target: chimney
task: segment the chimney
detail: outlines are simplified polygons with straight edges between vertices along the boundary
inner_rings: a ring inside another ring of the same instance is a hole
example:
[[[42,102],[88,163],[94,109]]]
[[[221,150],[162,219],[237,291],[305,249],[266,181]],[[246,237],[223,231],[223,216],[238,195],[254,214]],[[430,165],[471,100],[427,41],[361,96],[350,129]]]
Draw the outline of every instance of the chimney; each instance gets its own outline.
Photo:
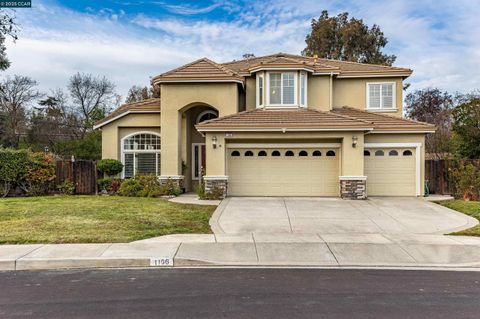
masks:
[[[314,63],[316,63],[318,58],[318,55],[316,54],[315,53],[313,57],[314,59]]]

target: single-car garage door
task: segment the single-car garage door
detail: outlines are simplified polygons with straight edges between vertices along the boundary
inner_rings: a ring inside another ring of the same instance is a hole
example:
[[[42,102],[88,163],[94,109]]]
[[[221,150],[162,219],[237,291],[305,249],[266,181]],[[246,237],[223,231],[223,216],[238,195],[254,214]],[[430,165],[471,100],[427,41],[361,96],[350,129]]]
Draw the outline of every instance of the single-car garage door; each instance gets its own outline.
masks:
[[[367,195],[372,196],[416,196],[416,172],[415,149],[393,148],[371,149],[365,149],[364,153],[365,173],[367,177]]]
[[[339,196],[339,148],[279,148],[275,149],[255,148],[229,148],[227,158],[228,194],[232,196]]]

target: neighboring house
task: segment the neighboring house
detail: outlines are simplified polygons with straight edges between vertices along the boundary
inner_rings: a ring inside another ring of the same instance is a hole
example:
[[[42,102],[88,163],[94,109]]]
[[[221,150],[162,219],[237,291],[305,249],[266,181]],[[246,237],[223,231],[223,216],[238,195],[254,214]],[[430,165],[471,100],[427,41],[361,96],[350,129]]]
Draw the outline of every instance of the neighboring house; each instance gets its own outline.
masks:
[[[126,178],[141,174],[157,174],[162,181],[171,179],[191,192],[204,174],[206,191],[216,187],[222,188],[225,195],[238,196],[338,196],[358,199],[370,196],[422,196],[424,181],[424,135],[435,131],[434,125],[402,119],[402,102],[403,80],[412,74],[411,69],[339,61],[280,53],[219,64],[204,58],[152,78],[153,85],[160,86],[161,98],[123,105],[97,124],[96,128],[102,128],[102,157],[122,160],[125,166],[122,177]]]

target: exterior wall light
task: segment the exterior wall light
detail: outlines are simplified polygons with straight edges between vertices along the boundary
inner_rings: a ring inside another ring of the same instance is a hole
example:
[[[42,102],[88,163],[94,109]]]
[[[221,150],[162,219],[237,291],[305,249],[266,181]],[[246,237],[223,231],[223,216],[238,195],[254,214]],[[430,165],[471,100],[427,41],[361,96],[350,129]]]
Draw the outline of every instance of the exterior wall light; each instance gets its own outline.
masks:
[[[358,137],[356,136],[352,136],[352,147],[355,148],[356,148],[358,141]]]
[[[214,135],[212,138],[212,145],[215,150],[217,147],[217,137]]]

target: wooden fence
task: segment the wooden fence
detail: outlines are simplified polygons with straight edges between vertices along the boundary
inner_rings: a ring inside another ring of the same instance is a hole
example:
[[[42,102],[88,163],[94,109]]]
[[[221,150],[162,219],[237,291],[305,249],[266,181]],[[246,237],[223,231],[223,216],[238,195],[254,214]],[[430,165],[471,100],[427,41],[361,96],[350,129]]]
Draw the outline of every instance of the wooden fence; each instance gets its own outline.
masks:
[[[94,161],[86,160],[77,160],[73,161],[69,160],[61,160],[56,162],[56,185],[62,184],[65,180],[69,180],[75,184],[76,190],[76,194],[95,194],[97,189],[97,171],[96,166]]]
[[[429,182],[429,189],[431,194],[435,194],[450,195],[454,193],[454,182],[450,171],[455,165],[455,161],[451,160],[425,160],[425,180]],[[463,160],[462,162],[466,164],[472,164],[476,166],[480,167],[480,160]]]

